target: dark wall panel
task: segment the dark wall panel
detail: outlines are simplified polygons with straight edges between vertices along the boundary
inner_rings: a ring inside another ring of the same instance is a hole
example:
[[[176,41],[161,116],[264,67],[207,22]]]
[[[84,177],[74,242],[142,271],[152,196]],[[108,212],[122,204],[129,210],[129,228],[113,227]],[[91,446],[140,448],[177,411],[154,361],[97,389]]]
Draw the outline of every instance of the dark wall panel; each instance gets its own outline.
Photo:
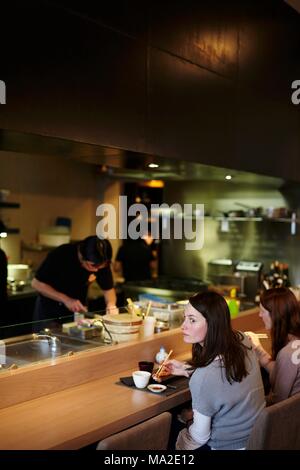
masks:
[[[234,89],[231,81],[199,67],[155,49],[151,49],[150,57],[149,98],[148,145],[148,150],[155,153],[172,156],[189,160],[196,160],[213,164],[218,164],[229,158],[233,150],[233,118],[234,110],[232,106],[234,101],[233,96]]]
[[[144,141],[145,79],[145,48],[143,44],[127,36],[123,36],[93,23],[61,11],[58,16],[56,8],[36,8],[32,10],[26,6],[19,9],[19,16],[12,12],[6,18],[5,26],[1,31],[1,41],[5,40],[6,47],[3,55],[1,79],[6,80],[7,90],[7,104],[1,108],[0,127],[58,136],[72,139],[118,146],[138,150]]]
[[[49,3],[59,9],[65,9],[69,12],[82,16],[105,27],[110,28],[135,37],[143,39],[147,32],[147,20],[148,2],[139,0],[112,0],[106,1],[102,0],[98,1],[92,0],[49,0]]]
[[[268,89],[272,88],[279,92],[286,86],[286,79],[293,80],[297,77],[297,71],[299,71],[299,62],[300,36],[299,32],[300,20],[300,16],[282,1],[266,0],[259,2],[246,0],[242,4],[240,15],[239,34],[239,83],[262,89]]]
[[[160,2],[156,1],[150,2],[150,44],[153,46],[188,60],[205,68],[226,76],[235,77],[237,70],[238,48],[238,7],[236,2],[213,0],[196,2],[192,0],[180,1],[165,0]]]
[[[292,104],[290,100],[289,82],[283,90],[260,90],[254,87],[239,87],[237,91],[237,115],[235,136],[236,140],[236,152],[234,158],[234,167],[242,169],[277,176],[288,179],[300,179],[299,154],[300,144],[299,121],[299,109]]]
[[[64,0],[29,0],[25,2],[12,0],[1,5],[1,50],[0,79],[5,81],[7,86],[7,104],[0,107],[0,128],[66,138],[189,160],[299,179],[298,162],[300,155],[300,108],[291,104],[291,82],[300,78],[300,16],[281,0],[245,0],[238,2],[231,0],[163,0],[125,0],[95,3]]]

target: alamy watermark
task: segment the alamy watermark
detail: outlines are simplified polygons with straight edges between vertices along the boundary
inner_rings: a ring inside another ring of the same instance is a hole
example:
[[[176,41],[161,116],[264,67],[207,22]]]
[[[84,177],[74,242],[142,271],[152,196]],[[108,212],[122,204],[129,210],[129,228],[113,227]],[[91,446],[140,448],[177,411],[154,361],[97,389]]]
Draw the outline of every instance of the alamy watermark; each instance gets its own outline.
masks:
[[[291,100],[294,105],[299,105],[300,101],[300,80],[294,80],[291,85],[291,88],[296,91],[294,91],[291,96]]]
[[[99,238],[120,239],[125,239],[129,238],[135,240],[142,237],[149,231],[153,239],[160,239],[164,240],[177,239],[186,240],[185,247],[186,250],[198,250],[202,248],[204,244],[204,204],[184,204],[183,208],[179,203],[175,203],[170,206],[166,203],[160,204],[151,204],[150,210],[143,204],[137,203],[127,206],[127,196],[119,196],[119,207],[117,212],[115,206],[111,204],[100,204],[97,208],[96,215],[102,217],[96,227],[96,233]],[[128,217],[135,218],[128,224]]]
[[[291,361],[292,359],[292,363],[296,365],[300,364],[300,340],[294,340],[291,345],[293,349],[297,349],[292,353]]]
[[[6,104],[6,85],[4,81],[0,80],[0,104]]]
[[[6,364],[6,346],[4,341],[2,340],[0,340],[0,366]]]

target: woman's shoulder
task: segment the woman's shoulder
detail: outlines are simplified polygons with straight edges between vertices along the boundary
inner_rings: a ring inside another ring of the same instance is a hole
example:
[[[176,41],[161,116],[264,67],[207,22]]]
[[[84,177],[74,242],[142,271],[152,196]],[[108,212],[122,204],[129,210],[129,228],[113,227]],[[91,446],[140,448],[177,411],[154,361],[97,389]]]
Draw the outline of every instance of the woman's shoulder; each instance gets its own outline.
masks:
[[[299,352],[300,344],[300,338],[298,338],[294,336],[295,337],[290,338],[286,345],[279,351],[277,357],[283,358],[284,357],[288,357],[290,358],[291,353],[292,353],[298,350]]]
[[[193,382],[197,381],[206,380],[206,382],[209,378],[213,378],[215,374],[219,375],[219,371],[221,363],[222,358],[218,355],[211,363],[205,366],[196,368],[191,377],[191,381]]]

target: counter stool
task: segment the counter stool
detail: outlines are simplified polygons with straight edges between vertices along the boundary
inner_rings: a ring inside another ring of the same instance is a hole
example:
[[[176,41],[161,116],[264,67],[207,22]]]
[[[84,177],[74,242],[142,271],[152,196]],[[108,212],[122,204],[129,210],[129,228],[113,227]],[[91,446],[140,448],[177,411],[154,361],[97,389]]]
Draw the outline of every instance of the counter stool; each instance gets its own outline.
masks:
[[[167,450],[169,436],[172,416],[168,411],[161,414],[136,425],[130,428],[108,437],[99,442],[96,450]]]
[[[246,450],[296,450],[300,449],[300,392],[292,397],[270,406],[264,409],[257,419],[251,432]]]

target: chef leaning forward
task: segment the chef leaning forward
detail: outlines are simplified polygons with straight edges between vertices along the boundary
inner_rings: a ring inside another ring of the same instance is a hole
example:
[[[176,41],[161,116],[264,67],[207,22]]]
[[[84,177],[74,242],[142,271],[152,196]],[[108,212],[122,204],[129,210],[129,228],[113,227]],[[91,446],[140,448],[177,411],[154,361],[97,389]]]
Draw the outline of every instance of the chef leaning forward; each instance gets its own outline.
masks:
[[[46,258],[37,271],[35,277],[32,282],[32,287],[38,291],[38,295],[35,307],[34,316],[34,320],[40,320],[52,318],[57,318],[61,316],[68,315],[72,312],[83,312],[87,311],[86,303],[88,286],[91,281],[96,280],[103,291],[107,310],[111,313],[117,313],[116,302],[116,297],[110,265],[112,256],[112,248],[110,242],[106,239],[102,240],[95,236],[90,236],[85,239],[77,243],[64,244],[51,251]]]

